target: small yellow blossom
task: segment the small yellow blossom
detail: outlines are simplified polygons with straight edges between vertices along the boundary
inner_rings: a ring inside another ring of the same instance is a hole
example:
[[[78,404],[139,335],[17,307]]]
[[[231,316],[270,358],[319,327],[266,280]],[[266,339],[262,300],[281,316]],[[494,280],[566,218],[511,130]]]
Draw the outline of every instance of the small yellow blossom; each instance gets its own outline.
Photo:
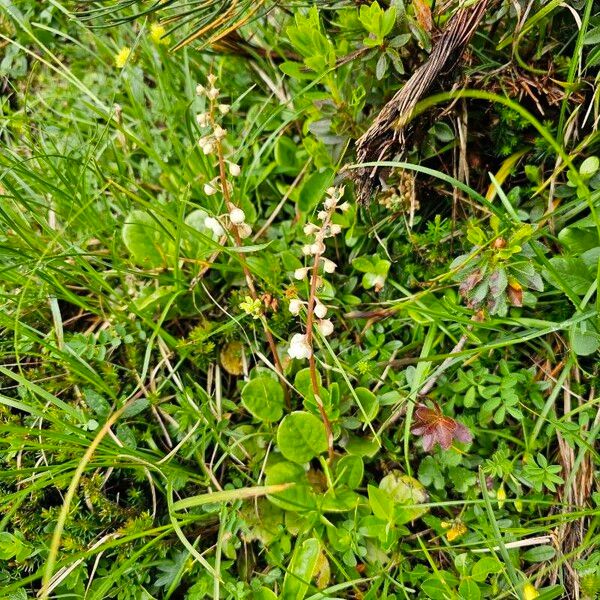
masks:
[[[538,597],[540,595],[537,589],[532,584],[528,583],[523,587],[523,594],[524,600],[533,600]]]
[[[506,499],[506,492],[503,485],[501,484],[497,491],[496,495],[498,503],[498,508],[502,508]]]
[[[240,303],[240,307],[242,311],[256,319],[260,318],[262,314],[261,308],[261,304],[259,299],[253,299],[249,296],[245,296],[244,301]]]
[[[442,522],[441,525],[444,529],[449,529],[446,533],[446,537],[449,542],[451,542],[459,537],[463,535],[467,532],[467,528],[463,522],[457,520],[452,522]]]
[[[166,33],[165,27],[159,23],[152,23],[150,27],[150,36],[153,42],[157,45],[166,45],[170,43],[169,37],[164,37]]]
[[[130,57],[131,53],[131,48],[127,47],[123,47],[118,52],[115,57],[115,63],[116,67],[121,69],[125,67]]]

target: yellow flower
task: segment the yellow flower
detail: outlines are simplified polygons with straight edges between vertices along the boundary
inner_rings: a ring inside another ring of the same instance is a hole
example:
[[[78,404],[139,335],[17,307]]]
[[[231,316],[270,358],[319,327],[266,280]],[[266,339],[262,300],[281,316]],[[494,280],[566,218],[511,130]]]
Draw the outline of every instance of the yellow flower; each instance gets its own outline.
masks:
[[[523,587],[523,594],[524,600],[533,600],[538,597],[540,595],[538,591],[532,584],[528,583]]]
[[[157,45],[166,45],[170,43],[169,37],[164,37],[166,33],[165,27],[159,23],[152,23],[150,27],[150,36],[153,42]]]
[[[115,67],[123,69],[130,57],[131,53],[131,48],[127,47],[123,47],[118,52],[115,57]]]
[[[441,522],[441,526],[445,529],[449,529],[446,533],[446,537],[449,542],[451,542],[459,537],[463,535],[467,532],[467,527],[460,521],[457,520],[452,522]]]
[[[496,498],[497,496],[498,504],[498,508],[502,508],[506,499],[506,492],[503,485],[501,484],[497,491]]]

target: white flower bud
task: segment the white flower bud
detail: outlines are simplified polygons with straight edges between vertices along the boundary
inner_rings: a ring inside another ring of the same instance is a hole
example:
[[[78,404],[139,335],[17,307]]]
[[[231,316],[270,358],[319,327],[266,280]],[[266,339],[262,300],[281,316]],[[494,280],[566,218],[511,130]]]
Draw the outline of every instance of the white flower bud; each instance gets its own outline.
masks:
[[[302,249],[303,254],[306,256],[310,255],[312,251],[312,246],[310,245],[304,245]]]
[[[306,336],[302,334],[293,334],[288,351],[288,353],[291,358],[304,359],[310,358],[312,351],[310,346],[306,340]]]
[[[328,215],[327,211],[319,211],[317,216],[318,216],[319,219],[323,221],[324,220],[326,219]]]
[[[219,97],[220,91],[218,88],[211,87],[207,92],[207,97],[213,100]]]
[[[323,242],[318,241],[320,242],[316,242],[310,246],[311,250],[311,254],[317,255],[318,254],[323,253],[325,249],[325,244],[324,246]]]
[[[291,300],[290,301],[289,306],[289,310],[292,315],[298,315],[301,309],[302,305],[302,301],[296,298]]]
[[[218,191],[213,182],[209,182],[204,184],[203,188],[206,195],[209,196],[216,194],[217,192]]]
[[[225,115],[228,113],[229,113],[231,107],[227,104],[219,104],[218,107],[219,112],[223,115]]]
[[[247,223],[243,223],[237,226],[237,228],[238,234],[241,239],[245,239],[249,237],[252,233],[252,228]]]
[[[206,91],[206,89],[203,85],[199,84],[196,88],[196,94],[199,96],[203,95]]]
[[[337,190],[334,186],[330,187],[326,190],[327,195],[331,197],[335,197],[337,194]]]
[[[324,205],[326,209],[331,209],[335,207],[337,203],[337,199],[335,198],[329,197],[331,198],[326,198],[324,202]]]
[[[218,125],[216,125],[213,132],[214,137],[218,140],[222,139],[227,135],[227,131],[223,128]]]
[[[235,206],[230,212],[229,217],[231,221],[234,225],[240,225],[245,222],[245,214],[243,210]]]
[[[341,226],[338,224],[331,224],[330,229],[331,235],[335,236],[341,232]]]
[[[333,333],[334,327],[333,328],[333,324],[330,319],[325,319],[318,322],[317,326],[321,334],[326,337],[330,335]]]
[[[207,76],[207,80],[211,86],[214,86],[217,80],[217,76],[212,73],[211,73]]]
[[[312,223],[308,223],[304,226],[303,230],[306,235],[311,235],[317,233],[320,229],[321,228]]]
[[[228,168],[231,175],[235,177],[239,176],[241,172],[241,167],[237,164],[233,163],[229,163]]]
[[[339,206],[339,208],[342,212],[346,212],[350,209],[350,205],[349,202],[346,201]]]
[[[198,144],[201,149],[205,155],[207,155],[211,154],[214,150],[214,144],[211,138],[207,137],[202,137],[198,142]]]
[[[224,231],[221,225],[216,218],[212,217],[207,217],[204,222],[205,226],[211,230],[218,236],[223,235]]]
[[[306,267],[302,267],[304,268],[299,268],[294,271],[294,278],[297,280],[302,280],[306,278],[308,272],[308,268]]]
[[[324,257],[322,257],[323,263],[323,270],[327,273],[334,273],[337,267],[336,263]]]
[[[210,118],[208,113],[201,113],[196,116],[196,120],[197,124],[201,127],[206,127],[208,126],[210,122]]]
[[[318,317],[316,318],[322,319],[326,316],[327,312],[327,307],[323,304],[317,301],[315,305],[314,312],[314,314]]]

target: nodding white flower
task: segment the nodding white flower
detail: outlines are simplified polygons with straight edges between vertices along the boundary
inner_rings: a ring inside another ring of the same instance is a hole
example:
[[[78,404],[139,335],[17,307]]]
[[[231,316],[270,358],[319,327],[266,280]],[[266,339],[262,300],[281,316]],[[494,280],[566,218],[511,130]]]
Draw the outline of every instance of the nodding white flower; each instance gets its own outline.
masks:
[[[214,137],[218,140],[222,139],[227,135],[227,131],[223,128],[218,125],[216,125],[213,132]]]
[[[208,113],[199,113],[196,117],[196,121],[199,126],[202,127],[206,127],[209,125],[210,121],[210,117]]]
[[[338,224],[331,224],[330,229],[331,235],[335,236],[336,235],[340,233],[342,229],[340,225]]]
[[[235,177],[239,176],[241,172],[241,168],[238,164],[229,162],[231,163],[228,164],[228,168],[231,175]]]
[[[337,190],[333,185],[326,190],[326,194],[331,197],[335,197],[337,194]]]
[[[350,209],[350,205],[349,202],[346,201],[339,206],[339,208],[342,212],[346,212]]]
[[[335,207],[337,203],[337,199],[334,197],[325,198],[324,205],[326,209],[331,209]]]
[[[237,226],[237,228],[238,234],[241,239],[245,239],[249,237],[252,233],[252,228],[247,223],[243,223]]]
[[[305,245],[304,245],[302,249],[303,254],[306,256],[310,255],[312,252],[312,246],[309,244]]]
[[[327,273],[334,273],[337,267],[336,263],[327,258],[323,257],[321,257],[323,262],[323,270]]]
[[[326,219],[328,215],[327,211],[319,211],[317,216],[320,220],[324,220]]]
[[[213,180],[212,182],[205,183],[203,187],[204,193],[208,196],[210,196],[216,194],[218,190]]]
[[[301,309],[302,305],[302,301],[297,298],[293,298],[295,299],[290,300],[289,306],[289,310],[292,315],[298,315]]]
[[[303,359],[310,358],[312,351],[310,345],[307,343],[306,336],[303,334],[298,333],[293,335],[290,341],[290,345],[288,351],[289,356],[292,358]]]
[[[307,267],[301,267],[303,268],[299,268],[294,271],[294,278],[298,280],[302,280],[306,278],[309,268]]]
[[[218,107],[219,112],[223,115],[225,115],[228,113],[229,113],[231,107],[227,104],[219,104]]]
[[[322,319],[326,316],[327,312],[327,307],[323,304],[317,301],[316,302],[314,309],[314,314],[318,317],[316,318]]]
[[[245,222],[245,214],[243,210],[235,206],[230,212],[229,217],[231,221],[234,225],[240,225]]]
[[[217,80],[217,76],[212,73],[211,73],[207,76],[207,80],[211,86],[214,86]]]
[[[206,89],[202,84],[198,84],[196,88],[196,94],[199,96],[203,95],[206,91]]]
[[[207,97],[213,100],[214,100],[219,97],[220,91],[218,88],[212,87],[206,92]]]
[[[311,248],[311,253],[316,255],[321,253],[325,251],[325,246],[323,242],[319,241],[320,242],[316,242],[310,246]]]
[[[318,322],[317,326],[321,334],[326,337],[333,333],[334,327],[332,321],[328,319],[324,319]]]
[[[304,226],[303,230],[306,235],[311,235],[317,233],[320,229],[321,228],[312,223],[308,223]]]
[[[217,236],[221,236],[224,232],[223,228],[217,219],[209,216],[205,219],[204,223],[206,227],[213,231]]]
[[[214,145],[213,140],[209,137],[203,137],[198,140],[198,144],[201,149],[205,155],[211,154],[214,150]]]

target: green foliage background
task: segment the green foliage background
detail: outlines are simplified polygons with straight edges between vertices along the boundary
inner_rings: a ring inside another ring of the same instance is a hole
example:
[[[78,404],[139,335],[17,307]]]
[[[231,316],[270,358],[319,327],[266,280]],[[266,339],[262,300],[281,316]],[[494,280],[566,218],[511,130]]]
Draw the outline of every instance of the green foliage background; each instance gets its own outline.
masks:
[[[171,48],[216,14],[196,12],[161,25],[186,3],[93,3],[99,12],[78,16],[76,3],[0,0],[0,462],[0,598],[73,598],[372,599],[597,598],[600,587],[597,475],[599,310],[600,202],[599,115],[600,14],[592,1],[499,3],[490,8],[456,75],[419,105],[407,154],[392,162],[383,190],[364,208],[353,202],[354,142],[426,56],[457,4],[432,8],[427,2],[266,4],[223,40],[202,38],[174,52]],[[290,300],[309,298],[308,283],[294,272],[309,265],[307,223],[317,223],[330,186],[344,186],[349,209],[334,218],[342,233],[327,240],[324,255],[337,265],[317,292],[335,328],[327,337],[315,329],[313,349],[318,378],[316,395],[306,362],[288,356],[291,336],[305,331],[305,309],[290,312]],[[223,194],[206,192],[219,173],[213,157],[199,149],[197,115],[206,110],[205,98],[195,91],[215,74],[220,101],[232,107],[222,118],[225,156],[242,171],[230,181],[232,201],[243,210],[253,235],[240,243],[212,232],[205,219],[229,213]],[[415,429],[418,405],[439,406],[448,426],[467,425],[474,439],[425,452]],[[333,430],[333,458],[329,454],[320,402]],[[267,335],[274,338],[284,372],[278,378]],[[257,291],[249,293],[247,269]]]

